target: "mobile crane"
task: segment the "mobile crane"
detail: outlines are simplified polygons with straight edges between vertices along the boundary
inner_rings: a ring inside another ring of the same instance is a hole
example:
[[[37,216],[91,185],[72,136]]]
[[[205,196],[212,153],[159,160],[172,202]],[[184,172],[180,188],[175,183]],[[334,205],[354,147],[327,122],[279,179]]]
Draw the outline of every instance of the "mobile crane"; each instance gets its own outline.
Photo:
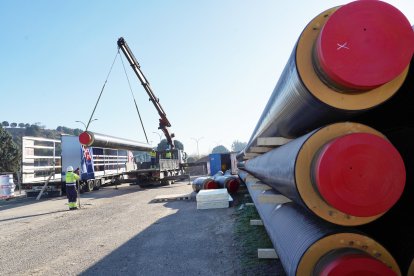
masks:
[[[159,122],[159,129],[161,129],[165,136],[167,141],[170,146],[170,149],[174,149],[174,140],[173,142],[174,134],[170,132],[169,127],[171,127],[171,124],[168,119],[164,110],[159,102],[159,98],[157,98],[151,88],[150,84],[141,70],[140,65],[133,54],[124,38],[120,37],[117,42],[119,49],[121,49],[141,83],[148,95],[150,100],[153,104],[157,111],[160,117]]]
[[[171,124],[167,117],[167,116],[158,99],[153,92],[149,82],[142,71],[139,63],[133,54],[128,45],[123,37],[120,37],[117,42],[118,48],[121,49],[129,63],[148,95],[150,100],[156,109],[160,117],[159,122],[159,129],[161,129],[165,136],[170,148],[170,157],[168,158],[165,151],[158,151],[156,154],[156,158],[157,164],[155,168],[152,166],[150,162],[136,162],[138,166],[137,170],[130,171],[125,173],[128,177],[128,179],[136,179],[138,183],[143,183],[155,181],[169,182],[174,180],[187,178],[189,176],[183,175],[184,171],[186,155],[182,150],[175,149],[174,140],[175,135],[170,131]]]

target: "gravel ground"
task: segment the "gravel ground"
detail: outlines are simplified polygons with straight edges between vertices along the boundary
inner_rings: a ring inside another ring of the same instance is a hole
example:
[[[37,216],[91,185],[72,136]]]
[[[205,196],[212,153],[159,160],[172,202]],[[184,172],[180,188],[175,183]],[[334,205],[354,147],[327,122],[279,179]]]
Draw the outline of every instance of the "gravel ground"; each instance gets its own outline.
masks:
[[[192,192],[191,186],[186,183],[177,183],[170,186],[142,189],[137,186],[120,185],[117,190],[110,186],[92,193],[82,194],[82,209],[68,212],[65,197],[40,201],[29,199],[0,202],[0,275],[183,275],[240,275],[239,259],[235,251],[232,237],[234,224],[234,208],[206,210],[197,210],[195,201],[178,201],[158,203],[150,203],[156,195],[187,193]]]

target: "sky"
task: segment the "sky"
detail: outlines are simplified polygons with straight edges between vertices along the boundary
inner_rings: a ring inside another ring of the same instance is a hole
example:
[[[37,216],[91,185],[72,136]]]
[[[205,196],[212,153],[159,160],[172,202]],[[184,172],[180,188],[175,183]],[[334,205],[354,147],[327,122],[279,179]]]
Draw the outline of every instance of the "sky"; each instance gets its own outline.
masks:
[[[183,144],[188,154],[208,154],[216,145],[223,145],[229,149],[233,141],[247,142],[272,92],[300,34],[309,21],[322,12],[333,7],[346,4],[351,1],[301,0],[284,1],[270,0],[216,0],[202,1],[180,0],[173,1],[161,0],[148,1],[136,0],[111,1],[107,0],[39,0],[35,1],[19,0],[0,0],[0,31],[1,35],[0,54],[0,121],[34,124],[38,123],[53,130],[59,126],[84,129],[83,123],[88,123],[105,81],[106,85],[89,127],[90,131],[143,142],[146,141],[132,98],[136,99],[149,142],[155,146],[163,136],[158,127],[158,115],[148,96],[122,54],[118,56],[117,41],[119,37],[124,37],[136,58],[172,125],[171,130]],[[414,26],[414,6],[411,0],[384,1],[398,8]],[[126,75],[121,61],[126,67]],[[128,78],[132,89],[132,95],[128,82]]]

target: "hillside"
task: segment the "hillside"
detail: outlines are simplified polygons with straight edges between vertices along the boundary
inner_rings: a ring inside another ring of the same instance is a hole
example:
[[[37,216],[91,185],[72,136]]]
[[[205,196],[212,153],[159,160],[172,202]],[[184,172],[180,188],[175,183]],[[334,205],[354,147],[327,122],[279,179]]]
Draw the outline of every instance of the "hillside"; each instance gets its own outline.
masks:
[[[47,138],[54,139],[60,139],[60,135],[63,134],[75,135],[79,135],[82,131],[81,129],[73,129],[61,126],[56,129],[47,129],[35,124],[36,125],[31,125],[23,127],[4,127],[2,128],[12,136],[13,140],[20,149],[21,145],[22,136],[30,136]]]

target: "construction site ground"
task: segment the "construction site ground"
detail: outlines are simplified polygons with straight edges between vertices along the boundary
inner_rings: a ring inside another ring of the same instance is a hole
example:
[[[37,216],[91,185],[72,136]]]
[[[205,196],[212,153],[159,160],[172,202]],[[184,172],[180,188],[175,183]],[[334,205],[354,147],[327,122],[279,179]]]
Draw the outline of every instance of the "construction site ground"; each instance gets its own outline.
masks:
[[[101,190],[81,195],[81,209],[74,211],[68,210],[66,197],[37,200],[30,198],[22,198],[0,202],[0,275],[285,275],[278,260],[259,260],[254,256],[261,240],[267,238],[265,234],[260,234],[255,226],[248,226],[246,214],[251,215],[251,207],[246,207],[241,203],[246,199],[242,193],[235,196],[233,207],[222,209],[197,210],[195,198],[154,202],[156,196],[178,194],[188,194],[193,191],[187,180],[167,186],[151,186],[143,188],[126,184],[101,188]]]

